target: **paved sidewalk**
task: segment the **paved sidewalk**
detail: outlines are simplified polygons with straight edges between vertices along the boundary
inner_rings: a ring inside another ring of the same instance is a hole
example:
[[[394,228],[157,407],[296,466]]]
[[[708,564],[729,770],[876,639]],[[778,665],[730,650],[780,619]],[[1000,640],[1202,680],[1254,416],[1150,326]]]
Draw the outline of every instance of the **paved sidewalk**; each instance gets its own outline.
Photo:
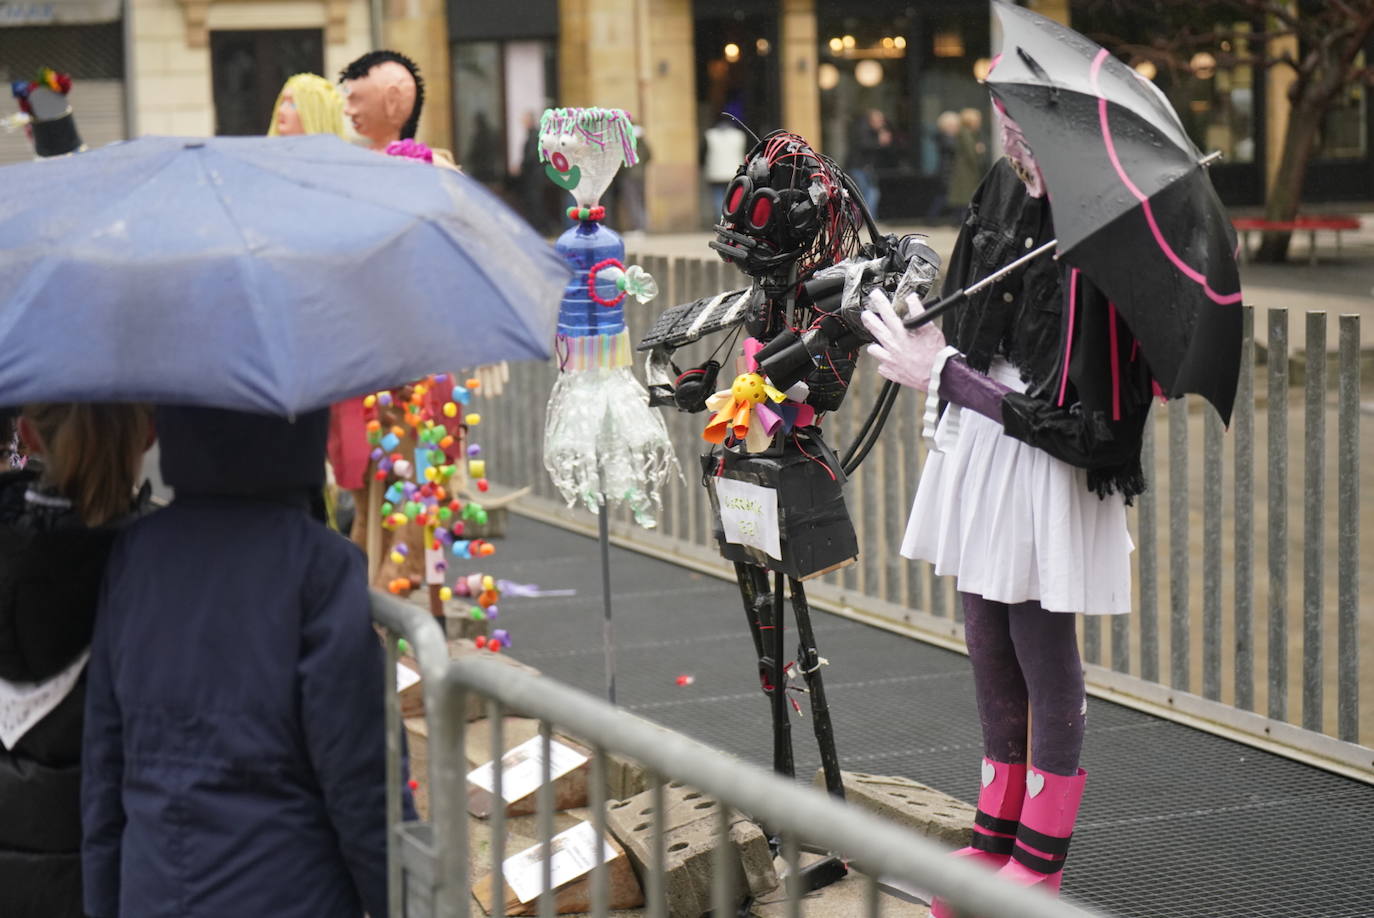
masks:
[[[1368,918],[1374,898],[1374,876],[1366,865],[1374,840],[1374,791],[1369,786],[1096,699],[1091,702],[1083,764],[1091,773],[1066,881],[1068,895],[1111,914],[1133,918],[1204,915],[1208,918]],[[752,647],[734,585],[620,548],[611,548],[619,700],[624,707],[759,765],[770,765],[771,738],[767,704],[758,689]],[[963,656],[816,610],[814,614],[819,651],[831,662],[824,672],[843,769],[908,777],[973,803],[980,746],[969,666]],[[596,694],[604,691],[598,549],[596,540],[517,515],[483,572],[548,589],[575,589],[574,597],[506,598],[501,603],[501,623],[513,636],[512,655],[561,681]],[[818,764],[808,716],[793,722],[798,773],[809,778]],[[696,677],[689,687],[675,684],[681,673]]]

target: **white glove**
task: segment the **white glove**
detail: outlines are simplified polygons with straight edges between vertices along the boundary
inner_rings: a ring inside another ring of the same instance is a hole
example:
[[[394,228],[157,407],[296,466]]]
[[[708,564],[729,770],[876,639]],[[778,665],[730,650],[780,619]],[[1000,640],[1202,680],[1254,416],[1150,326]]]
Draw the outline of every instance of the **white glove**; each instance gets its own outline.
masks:
[[[945,346],[945,339],[941,331],[932,322],[913,330],[907,328],[881,290],[875,290],[870,293],[861,319],[876,343],[868,344],[867,351],[877,362],[879,374],[885,378],[923,392],[929,390],[931,373],[936,357]],[[918,297],[913,293],[907,298],[908,315],[919,315],[923,309]]]

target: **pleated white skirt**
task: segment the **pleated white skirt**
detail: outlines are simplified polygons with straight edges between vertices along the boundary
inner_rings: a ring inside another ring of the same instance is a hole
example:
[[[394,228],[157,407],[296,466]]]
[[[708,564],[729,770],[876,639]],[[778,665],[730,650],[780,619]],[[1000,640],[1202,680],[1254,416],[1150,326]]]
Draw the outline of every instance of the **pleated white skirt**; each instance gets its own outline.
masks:
[[[1120,615],[1131,609],[1130,539],[1123,498],[1117,493],[1101,499],[1087,487],[1087,473],[1005,434],[1000,424],[973,412],[950,406],[941,420],[921,476],[901,550],[905,557],[933,562],[937,574],[955,576],[958,590],[1008,604],[1036,600],[1046,611]],[[1021,392],[1025,388],[1014,366],[997,357],[988,375]]]

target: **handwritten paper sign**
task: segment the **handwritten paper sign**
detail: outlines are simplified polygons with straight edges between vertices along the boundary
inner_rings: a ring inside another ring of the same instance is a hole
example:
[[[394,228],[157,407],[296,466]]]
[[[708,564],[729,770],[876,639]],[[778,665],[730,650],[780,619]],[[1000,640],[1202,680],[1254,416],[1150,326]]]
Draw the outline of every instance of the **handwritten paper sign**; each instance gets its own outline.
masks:
[[[586,874],[597,864],[598,837],[592,824],[585,821],[553,837],[549,847],[551,851],[552,887],[556,889]],[[503,876],[522,904],[537,898],[543,887],[543,864],[546,845],[538,844],[503,861]],[[615,849],[601,838],[600,863],[608,862],[617,856]]]
[[[539,788],[542,781],[542,737],[536,736],[510,750],[501,758],[502,778],[501,796],[506,803],[512,803],[522,799]],[[550,780],[556,780],[588,760],[586,756],[553,738],[550,743]],[[493,762],[487,762],[470,772],[467,777],[470,783],[490,793],[494,793]]]
[[[758,548],[773,558],[781,560],[778,514],[777,492],[772,489],[724,477],[714,478],[725,540],[729,542]]]

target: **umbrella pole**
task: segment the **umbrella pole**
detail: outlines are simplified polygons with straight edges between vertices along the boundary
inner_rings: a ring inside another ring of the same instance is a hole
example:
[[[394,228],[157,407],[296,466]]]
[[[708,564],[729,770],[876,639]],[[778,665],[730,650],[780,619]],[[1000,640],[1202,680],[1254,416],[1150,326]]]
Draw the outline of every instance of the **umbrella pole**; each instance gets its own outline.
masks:
[[[599,515],[599,535],[604,608],[603,635],[607,699],[612,705],[616,702],[613,637],[612,609],[609,552],[609,525],[607,500],[604,493],[600,496]]]

